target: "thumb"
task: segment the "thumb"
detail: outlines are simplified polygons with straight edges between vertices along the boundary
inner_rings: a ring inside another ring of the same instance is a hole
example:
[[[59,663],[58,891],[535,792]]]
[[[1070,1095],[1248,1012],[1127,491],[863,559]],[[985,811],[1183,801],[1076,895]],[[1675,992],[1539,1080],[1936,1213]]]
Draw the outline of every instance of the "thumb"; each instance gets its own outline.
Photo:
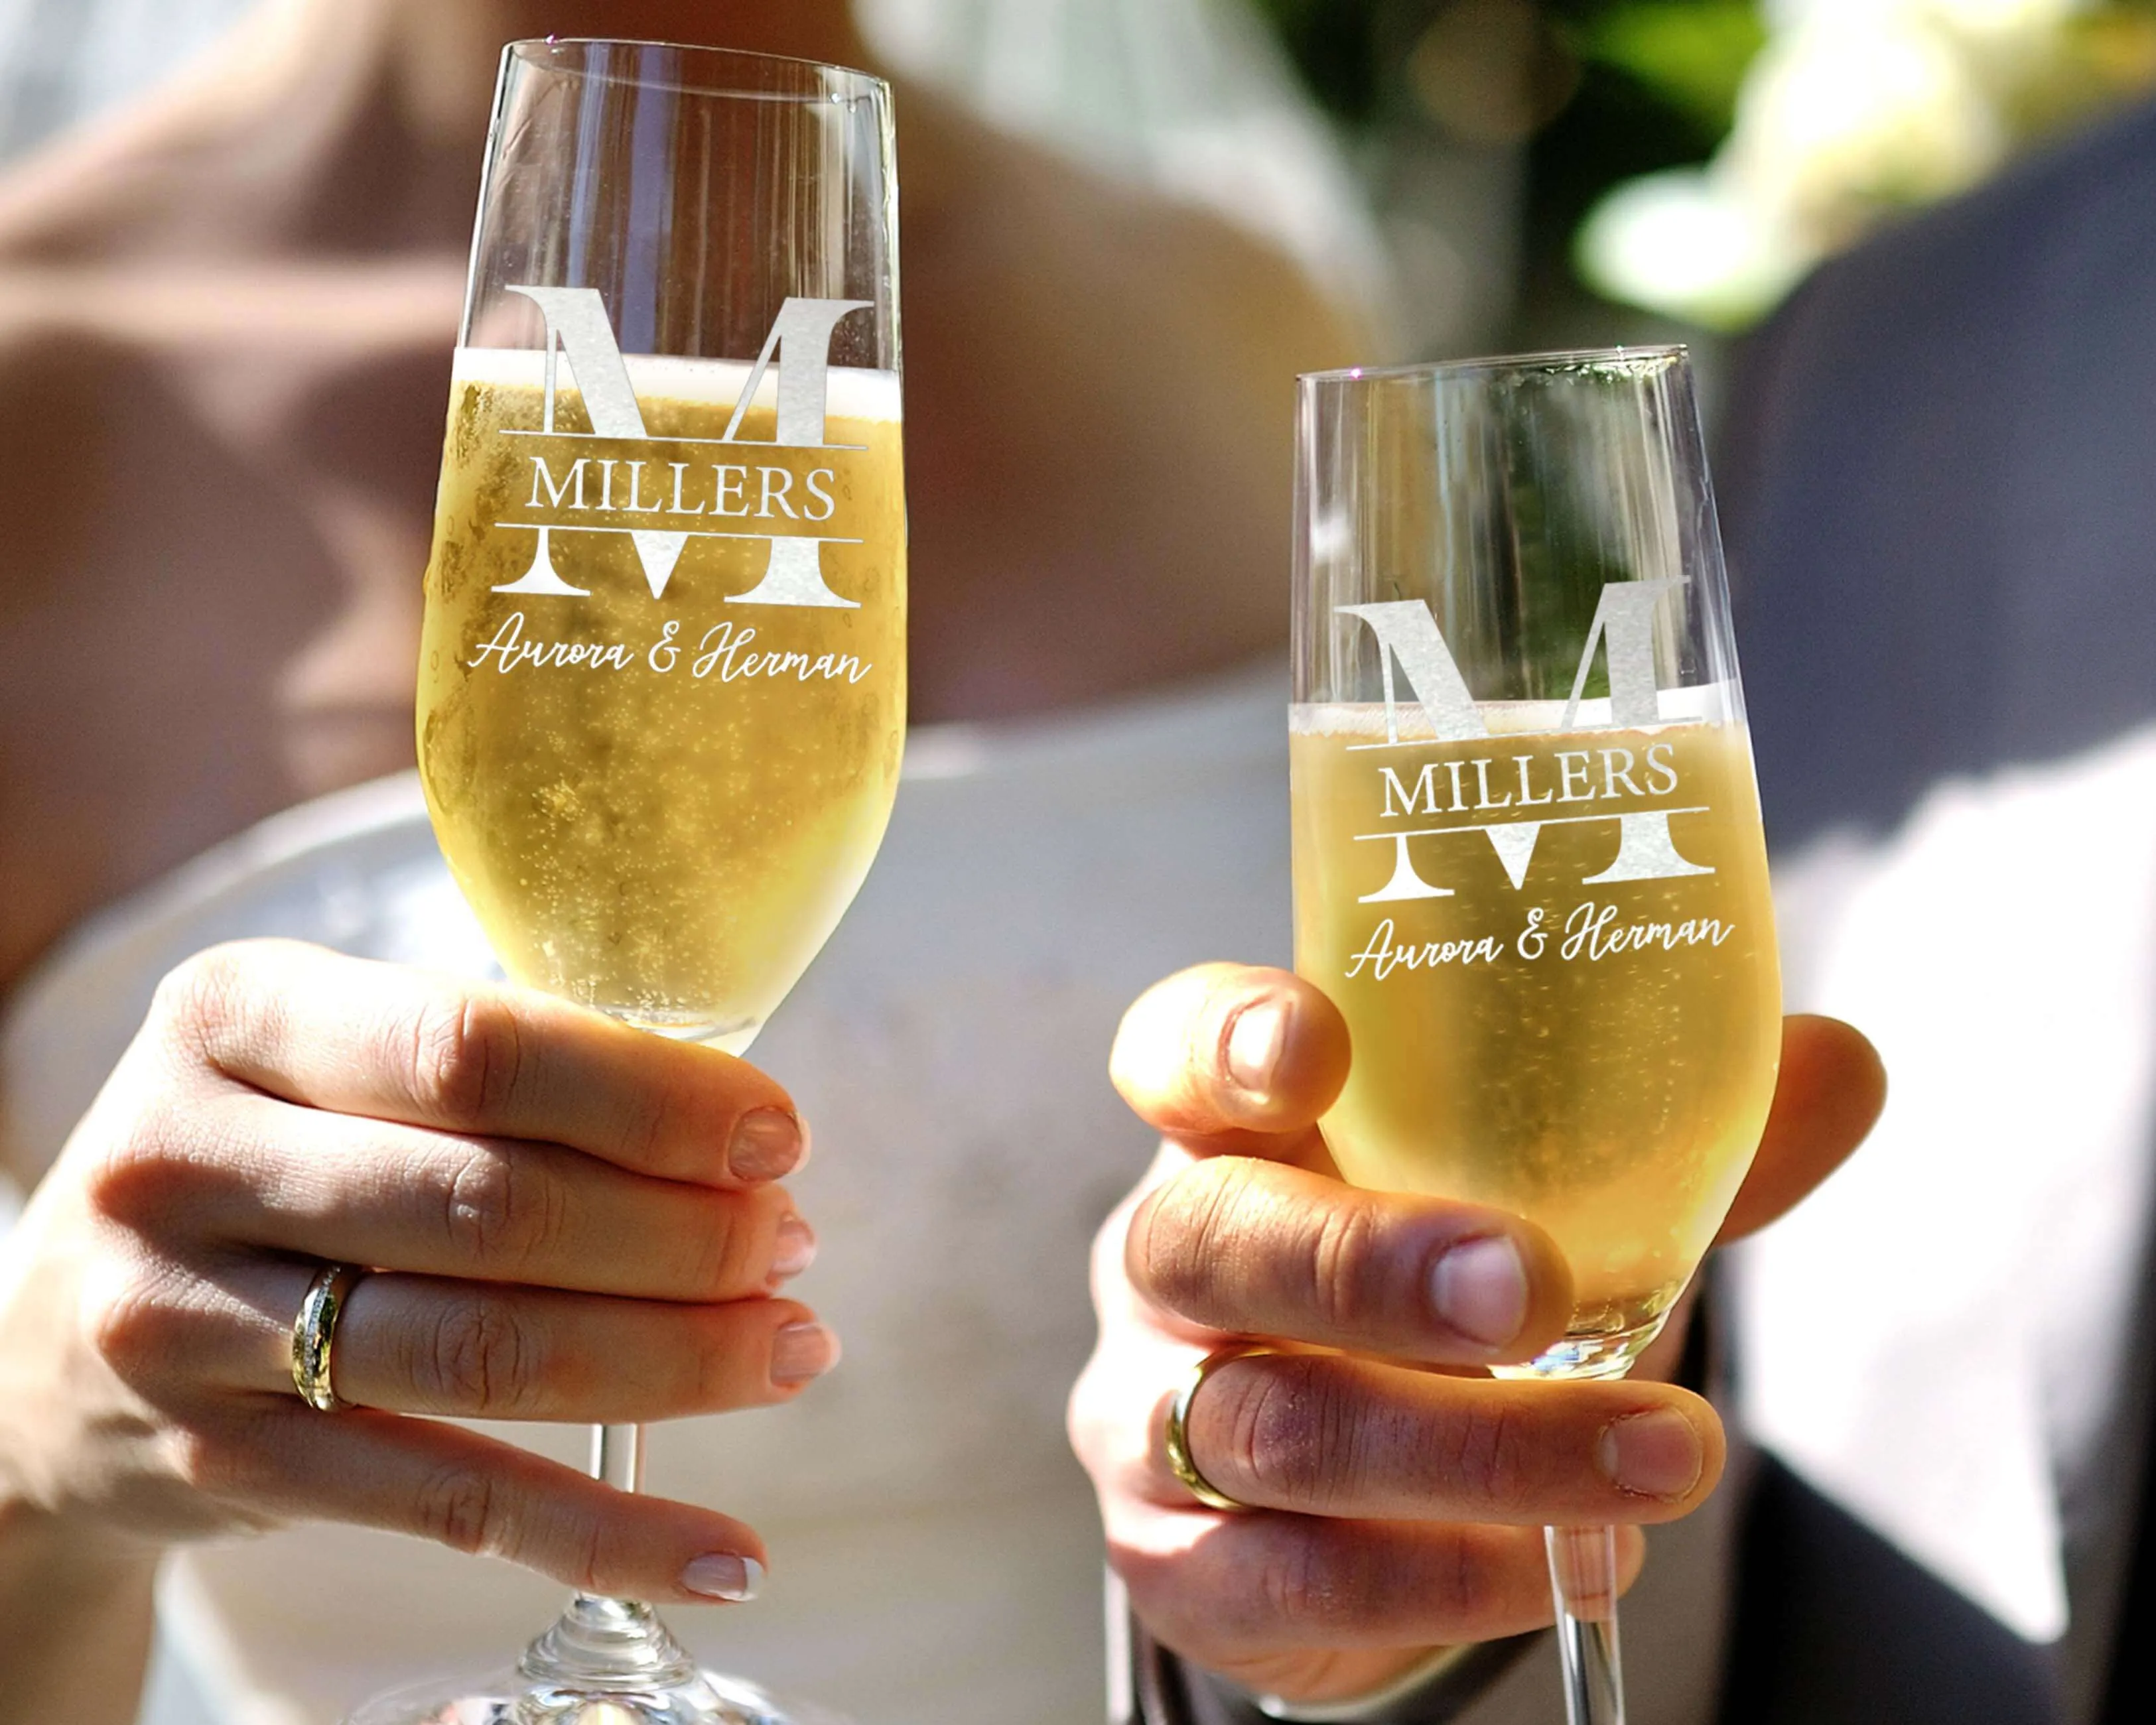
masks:
[[[1834,1172],[1866,1138],[1884,1108],[1887,1078],[1878,1053],[1861,1032],[1834,1018],[1795,1015],[1785,1019],[1777,1088],[1754,1160],[1720,1232],[1719,1243],[1726,1244],[1765,1226],[1794,1207]]]
[[[1303,1160],[1310,1151],[1322,1158],[1314,1125],[1346,1083],[1350,1054],[1348,1026],[1335,1006],[1311,983],[1286,970],[1219,963],[1196,966],[1164,980],[1142,996],[1122,1019],[1110,1059],[1111,1077],[1125,1100],[1148,1124],[1199,1154],[1232,1154]]]

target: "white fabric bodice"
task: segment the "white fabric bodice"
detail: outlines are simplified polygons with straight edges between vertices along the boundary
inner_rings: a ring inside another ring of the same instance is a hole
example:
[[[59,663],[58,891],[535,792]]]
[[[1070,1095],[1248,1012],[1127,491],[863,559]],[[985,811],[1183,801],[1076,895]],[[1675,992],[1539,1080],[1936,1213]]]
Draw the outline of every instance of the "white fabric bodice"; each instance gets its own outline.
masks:
[[[776,1559],[769,1595],[748,1609],[673,1614],[675,1625],[713,1661],[881,1725],[1096,1725],[1100,1707],[1098,1537],[1088,1492],[1060,1437],[1061,1401],[1091,1341],[1082,1267],[1088,1236],[1149,1152],[1102,1071],[1116,1017],[1158,975],[1209,956],[1283,960],[1288,939],[1283,692],[1255,675],[1050,724],[918,735],[887,842],[858,904],[755,1050],[813,1118],[817,1157],[794,1184],[824,1249],[800,1288],[848,1343],[841,1368],[792,1407],[665,1426],[654,1433],[651,1488],[722,1506],[762,1529]],[[1826,846],[1777,869],[1790,1005],[1840,1012],[1875,1037],[1892,1074],[1889,1110],[1874,1141],[1806,1207],[1741,1255],[1743,1411],[1755,1432],[1917,1557],[2033,1637],[2056,1635],[2066,1618],[2067,1521],[2120,1513],[2086,1492],[2118,1390],[2156,1139],[2156,731],[2139,732],[2070,763],[1943,787],[1893,835]],[[278,816],[86,926],[18,995],[0,1034],[0,1106],[24,1174],[54,1154],[136,1025],[158,975],[200,946],[248,934],[286,934],[382,959],[478,971],[491,963],[435,852],[409,778],[362,787]],[[190,1555],[174,1569],[166,1614],[223,1725],[313,1725],[385,1683],[508,1656],[557,1606],[556,1589],[532,1577],[386,1536],[317,1527]],[[1643,1719],[1706,1717],[1725,1594],[1712,1513],[1656,1534],[1656,1560],[1628,1609]],[[1525,1664],[1476,1717],[1548,1717],[1540,1661]],[[1645,1676],[1690,1659],[1686,1699],[1656,1705]],[[521,1433],[579,1461],[580,1432]]]
[[[1788,1006],[1845,1017],[1874,1039],[1890,1074],[1887,1109],[1866,1147],[1800,1210],[1738,1254],[1743,1415],[1750,1430],[1916,1558],[2033,1641],[2059,1637],[2083,1588],[2099,1597],[2122,1578],[2076,1572],[2077,1552],[2130,1516],[2141,1474],[2117,1458],[2137,1436],[2113,1426],[2131,1378],[2150,1366],[2127,1357],[2156,1179],[2156,727],[2060,763],[1940,786],[1896,832],[1873,840],[1831,839],[1776,870]]]
[[[1289,937],[1284,688],[1255,674],[1039,725],[917,733],[887,841],[856,906],[754,1050],[811,1119],[816,1154],[792,1186],[822,1241],[818,1264],[796,1287],[845,1342],[841,1367],[790,1407],[670,1425],[652,1433],[649,1489],[724,1507],[760,1528],[774,1554],[767,1595],[750,1608],[670,1613],[677,1630],[714,1663],[877,1725],[1097,1725],[1101,1707],[1100,1540],[1090,1492],[1062,1438],[1062,1403],[1091,1344],[1086,1251],[1096,1224],[1146,1163],[1150,1141],[1108,1086],[1105,1059],[1119,1014],[1143,986],[1182,965],[1219,956],[1285,962]],[[249,934],[293,935],[371,957],[479,972],[491,961],[434,848],[415,780],[404,776],[327,798],[271,820],[85,927],[18,995],[0,1042],[7,1139],[30,1175],[56,1150],[133,1031],[158,976],[203,945]],[[558,1589],[521,1571],[352,1528],[310,1527],[186,1556],[166,1590],[166,1618],[226,1725],[316,1725],[375,1689],[438,1669],[506,1661],[558,1608]],[[517,1430],[564,1461],[583,1460],[581,1431]]]

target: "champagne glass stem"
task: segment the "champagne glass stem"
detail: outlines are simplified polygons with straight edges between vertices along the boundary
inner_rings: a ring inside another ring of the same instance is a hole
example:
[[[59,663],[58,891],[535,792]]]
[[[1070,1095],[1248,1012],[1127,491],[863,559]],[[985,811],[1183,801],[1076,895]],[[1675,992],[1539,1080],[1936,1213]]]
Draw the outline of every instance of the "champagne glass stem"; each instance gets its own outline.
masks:
[[[1573,1528],[1552,1527],[1545,1530],[1569,1725],[1624,1725],[1625,1712],[1617,1606],[1614,1528]]]
[[[631,1691],[669,1688],[696,1680],[694,1666],[648,1604],[577,1593],[558,1621],[527,1649],[521,1668],[536,1689],[526,1697],[522,1717],[532,1725],[546,1725],[558,1710],[549,1691],[557,1687],[580,1692],[612,1684]],[[641,1489],[643,1429],[636,1425],[593,1426],[591,1475],[603,1483],[628,1493]],[[583,1697],[570,1695],[565,1717],[582,1717]]]
[[[635,1425],[600,1425],[593,1426],[593,1445],[590,1472],[596,1480],[621,1492],[634,1494],[642,1491],[644,1428]]]

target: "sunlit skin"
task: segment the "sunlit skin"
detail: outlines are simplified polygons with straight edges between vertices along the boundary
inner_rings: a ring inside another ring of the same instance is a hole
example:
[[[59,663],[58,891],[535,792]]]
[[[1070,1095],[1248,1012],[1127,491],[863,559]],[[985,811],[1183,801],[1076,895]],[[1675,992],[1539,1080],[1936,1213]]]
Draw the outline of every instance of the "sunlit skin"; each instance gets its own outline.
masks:
[[[836,1343],[784,1288],[813,1255],[814,1237],[782,1185],[807,1146],[786,1091],[746,1062],[642,1032],[542,994],[483,987],[280,941],[213,949],[169,979],[139,1037],[10,1237],[0,1317],[0,1719],[132,1720],[140,1674],[112,1671],[145,1648],[150,1581],[165,1546],[321,1518],[372,1526],[518,1560],[575,1588],[666,1602],[697,1600],[687,1569],[698,1558],[767,1559],[753,1530],[712,1507],[612,1492],[572,1469],[427,1414],[588,1423],[663,1419],[788,1400],[836,1359]],[[314,1261],[372,1265],[339,1323],[336,1386],[357,1408],[326,1419],[290,1394],[290,1328]]]
[[[249,36],[259,54],[0,189],[0,247],[13,292],[0,377],[13,409],[17,542],[33,552],[80,523],[50,500],[92,471],[167,477],[185,513],[100,514],[96,564],[59,561],[15,593],[0,691],[11,842],[0,862],[0,976],[11,980],[65,928],[263,814],[411,763],[411,679],[444,397],[495,45],[547,33],[712,40],[858,63],[865,58],[840,0],[308,1]],[[593,1288],[567,1264],[525,1316],[546,1359],[525,1410],[556,1421],[662,1417],[794,1394],[769,1376],[774,1324],[805,1309],[724,1298],[778,1276],[786,1200],[769,1182],[734,1182],[716,1159],[742,1111],[785,1099],[762,1076],[705,1050],[675,1068],[551,1000],[520,995],[509,1008],[524,1083],[475,1113],[430,1112],[409,1090],[414,1035],[469,1021],[413,973],[355,972],[255,949],[178,987],[10,1246],[0,1328],[0,1666],[30,1717],[122,1725],[134,1717],[159,1541],[325,1513],[470,1543],[422,1490],[446,1460],[507,1482],[514,1515],[480,1531],[504,1556],[605,1590],[679,1603],[682,1562],[715,1549],[757,1554],[753,1533],[707,1507],[608,1498],[575,1476],[469,1449],[400,1451],[382,1412],[323,1420],[280,1389],[294,1256],[345,1249],[292,1228],[308,1204],[381,1228],[392,1179],[305,1186],[306,1144],[422,1158],[438,1174],[465,1137],[493,1136],[562,1178],[654,1200],[613,1160],[649,1145],[715,1159],[664,1165],[661,1215],[613,1212],[619,1237],[583,1242],[576,1262],[621,1265],[664,1239],[691,1254],[720,1219],[742,1223],[726,1282]],[[901,103],[918,714],[976,719],[1074,705],[1278,648],[1281,608],[1261,578],[1286,535],[1285,376],[1359,357],[1350,333],[1289,267],[1223,223],[1103,187],[967,127],[921,96]],[[1148,1612],[1225,1610],[1248,1576],[1167,1568],[1139,1589]],[[1795,1201],[1818,1159],[1763,1154],[1732,1216]],[[1126,1426],[1147,1429],[1172,1361],[1118,1380]],[[1153,1055],[1210,1087],[1214,1051],[1178,1033]],[[409,1371],[353,1350],[369,1398],[412,1395]],[[1828,1054],[1814,1113],[1852,1094],[1849,1065]],[[1247,1118],[1268,1134],[1312,1118],[1268,1096]],[[385,1263],[438,1226],[352,1249]],[[1278,1652],[1253,1641],[1216,1651],[1255,1670]],[[1142,1542],[1122,1510],[1111,1518],[1125,1566]],[[143,275],[121,291],[97,264],[124,255]],[[1339,1193],[1329,1182],[1290,1211],[1328,1214]],[[464,1285],[474,1267],[433,1260],[425,1274]],[[134,1518],[124,1529],[84,1507],[116,1503]],[[441,1384],[427,1410],[471,1411]],[[1793,1032],[1781,1093],[1804,1067]],[[200,1205],[205,1177],[234,1207]],[[198,1158],[210,1118],[221,1160]],[[99,1323],[110,1304],[144,1323]]]
[[[0,848],[0,986],[87,915],[293,802],[413,764],[413,676],[449,376],[498,44],[552,33],[702,41],[867,64],[843,0],[290,0],[251,15],[223,54],[0,181],[0,375],[9,483],[0,492],[18,573],[0,618],[0,737],[8,843]],[[916,718],[985,719],[1102,700],[1279,649],[1285,622],[1260,580],[1287,532],[1286,376],[1359,356],[1352,323],[1281,254],[1219,218],[1071,166],[911,89],[898,102],[905,226],[907,486],[915,570],[909,691]],[[0,1480],[0,1669],[33,1717],[123,1725],[134,1718],[157,1548],[98,1519],[35,1506],[112,1502],[155,1455],[93,1420],[106,1379],[83,1363],[72,1278],[100,1266],[117,1298],[158,1281],[158,1259],[98,1221],[80,1177],[110,1140],[67,1162],[8,1252],[0,1374],[40,1388],[9,1399],[8,1450],[32,1458]],[[336,1513],[335,1493],[366,1479],[359,1462],[315,1454],[278,1486],[279,1513]],[[187,1118],[147,1093],[105,1121],[155,1149]],[[576,1528],[582,1487],[547,1477],[530,1525]],[[641,1507],[688,1541],[711,1511]],[[663,1574],[612,1576],[613,1590],[670,1599]],[[551,1418],[614,1417],[564,1388]],[[352,1185],[335,1195],[362,1211],[393,1189]],[[269,1513],[244,1492],[198,1515]],[[190,1405],[225,1406],[204,1364]],[[247,1228],[271,1229],[283,1201],[270,1195]],[[341,1108],[300,1093],[302,1124]],[[56,1407],[50,1389],[71,1383],[80,1405]]]
[[[1725,1450],[1719,1421],[1704,1400],[1663,1382],[1682,1349],[1684,1306],[1629,1379],[1601,1384],[1491,1380],[1488,1366],[1529,1358],[1563,1332],[1573,1287],[1553,1239],[1522,1218],[1444,1199],[1359,1190],[1342,1184],[1317,1126],[1350,1075],[1349,1040],[1339,1011],[1309,983],[1288,972],[1220,964],[1183,972],[1149,990],[1124,1019],[1111,1072],[1125,1099],[1164,1137],[1152,1168],[1098,1234],[1092,1273],[1101,1339],[1070,1402],[1071,1437],[1099,1494],[1111,1554],[1141,1616],[1167,1645],[1255,1690],[1312,1702],[1366,1692],[1439,1646],[1520,1632],[1551,1620],[1541,1527],[1616,1523],[1626,1583],[1642,1562],[1635,1526],[1686,1514],[1713,1489]],[[1755,1159],[1719,1232],[1724,1243],[1768,1226],[1824,1180],[1864,1139],[1884,1102],[1885,1077],[1871,1045],[1845,1024],[1804,1016],[1784,1021],[1779,1083]],[[1168,1469],[1159,1436],[1165,1398],[1200,1357],[1237,1337],[1275,1339],[1296,1357],[1240,1361],[1215,1374],[1192,1410],[1191,1446],[1200,1471],[1231,1497],[1283,1513],[1237,1518],[1200,1507]],[[1451,1325],[1430,1296],[1434,1267],[1462,1244],[1509,1241],[1520,1267],[1494,1344]],[[1606,1443],[1618,1426],[1646,1442],[1626,1456],[1656,1476],[1654,1491],[1628,1490],[1613,1480]]]

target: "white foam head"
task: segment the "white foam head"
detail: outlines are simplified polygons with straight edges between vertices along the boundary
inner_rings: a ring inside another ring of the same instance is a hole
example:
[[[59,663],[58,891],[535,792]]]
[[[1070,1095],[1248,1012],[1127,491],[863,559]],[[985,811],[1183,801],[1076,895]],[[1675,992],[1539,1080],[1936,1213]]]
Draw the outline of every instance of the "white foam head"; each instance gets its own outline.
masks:
[[[632,385],[639,399],[706,402],[731,409],[738,401],[754,366],[747,361],[639,354],[624,356]],[[902,394],[899,375],[889,371],[834,366],[829,370],[828,411],[834,418],[897,422],[902,418]],[[545,355],[541,350],[459,347],[454,356],[452,386],[474,381],[501,387],[544,388]],[[773,365],[759,381],[752,407],[776,412],[780,368]],[[564,386],[572,382],[566,368],[557,378]]]

